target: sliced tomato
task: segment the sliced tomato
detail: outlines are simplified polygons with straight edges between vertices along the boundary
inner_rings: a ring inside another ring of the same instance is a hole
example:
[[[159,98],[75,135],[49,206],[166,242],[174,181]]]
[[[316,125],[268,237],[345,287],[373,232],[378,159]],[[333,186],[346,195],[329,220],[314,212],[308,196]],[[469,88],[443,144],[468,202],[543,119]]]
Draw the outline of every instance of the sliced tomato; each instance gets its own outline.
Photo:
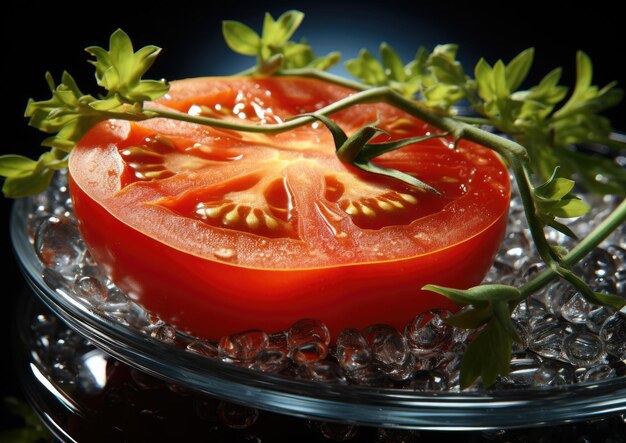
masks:
[[[84,238],[94,256],[117,285],[164,320],[200,337],[212,338],[256,327],[269,332],[284,329],[300,318],[316,318],[326,323],[333,334],[348,326],[360,328],[373,323],[387,323],[400,327],[418,313],[436,307],[455,308],[448,300],[419,288],[429,283],[462,288],[479,284],[490,266],[505,232],[509,199],[509,175],[495,153],[476,145],[462,142],[454,149],[449,139],[435,139],[388,153],[374,160],[380,166],[397,169],[420,178],[441,192],[440,196],[416,189],[400,181],[365,172],[338,161],[330,132],[318,122],[276,135],[233,131],[156,118],[139,124],[109,120],[93,129],[73,151],[70,159],[71,193]],[[279,124],[291,116],[314,111],[354,93],[350,90],[314,79],[282,78],[204,78],[173,82],[170,94],[154,106],[250,124]],[[388,104],[356,105],[331,117],[349,134],[374,120],[395,139],[438,131]]]

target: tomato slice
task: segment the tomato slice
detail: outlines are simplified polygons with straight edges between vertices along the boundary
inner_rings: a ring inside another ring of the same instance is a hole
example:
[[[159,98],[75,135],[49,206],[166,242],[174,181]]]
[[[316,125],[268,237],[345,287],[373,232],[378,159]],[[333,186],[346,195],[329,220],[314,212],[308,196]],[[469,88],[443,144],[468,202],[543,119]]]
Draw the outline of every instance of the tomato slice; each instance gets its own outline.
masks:
[[[282,330],[303,317],[323,320],[334,334],[346,327],[361,328],[373,323],[387,323],[400,327],[418,313],[436,307],[455,308],[448,300],[419,288],[429,283],[463,288],[479,284],[490,266],[505,232],[510,189],[508,172],[497,156],[488,149],[467,142],[453,148],[449,139],[435,139],[383,155],[374,161],[381,166],[398,169],[420,178],[441,192],[441,196],[417,189],[400,181],[364,172],[338,160],[330,133],[319,121],[275,136],[233,131],[156,118],[139,124],[109,120],[93,129],[72,152],[70,160],[71,192],[81,230],[90,251],[118,286],[163,319],[196,336],[212,338],[247,329]],[[291,116],[314,111],[352,94],[352,90],[316,80],[284,77],[258,79],[229,77],[192,79],[174,82],[169,94],[156,105],[183,112],[257,124],[279,124]],[[357,105],[331,116],[348,134],[377,119],[394,140],[438,131],[388,104]]]

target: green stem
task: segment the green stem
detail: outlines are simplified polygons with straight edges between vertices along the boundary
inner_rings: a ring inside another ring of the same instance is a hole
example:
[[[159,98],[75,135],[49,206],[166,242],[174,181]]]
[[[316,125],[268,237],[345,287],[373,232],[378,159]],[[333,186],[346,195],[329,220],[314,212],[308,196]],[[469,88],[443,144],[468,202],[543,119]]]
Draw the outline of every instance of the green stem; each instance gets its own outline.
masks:
[[[275,74],[278,76],[291,76],[311,78],[320,80],[353,89],[359,91],[364,91],[370,89],[372,87],[343,77],[332,74],[328,72],[315,69],[301,68],[303,69],[294,69],[281,71]]]
[[[517,184],[530,232],[536,247],[541,257],[547,265],[556,270],[559,260],[554,254],[554,251],[545,238],[544,230],[544,226],[536,216],[536,210],[528,172],[521,160],[517,157],[511,155],[508,160],[514,175]]]
[[[608,235],[622,224],[626,222],[626,200],[623,200],[617,208],[582,240],[562,259],[562,263],[567,266],[571,266],[575,264],[587,255],[592,250],[600,244]],[[519,301],[523,300],[533,293],[544,287],[558,275],[553,269],[547,269],[519,288],[521,295]]]
[[[483,145],[495,150],[503,155],[512,154],[522,158],[528,158],[528,153],[524,147],[513,141],[475,127],[474,124],[489,122],[484,119],[462,118],[451,118],[435,110],[422,105],[415,101],[407,98],[387,86],[373,87],[320,70],[308,68],[284,70],[273,74],[277,76],[285,76],[313,78],[360,91],[354,94],[317,111],[318,114],[328,115],[359,103],[373,103],[379,101],[384,101],[442,130],[454,134],[456,138],[463,138]],[[150,109],[156,116],[175,119],[210,126],[243,131],[274,134],[290,130],[313,121],[312,117],[295,118],[287,123],[272,125],[260,125],[240,124],[206,117],[194,116],[183,113],[161,109]],[[257,67],[252,67],[239,73],[240,76],[254,75]]]
[[[374,143],[365,146],[359,154],[359,158],[368,161],[383,154],[400,148],[407,145],[421,143],[425,141],[437,138],[442,138],[450,136],[451,134],[447,132],[442,133],[435,133],[427,136],[413,137],[398,141]]]
[[[513,141],[483,130],[474,126],[460,121],[454,118],[443,115],[436,111],[404,97],[390,88],[386,88],[387,92],[384,96],[386,102],[445,131],[451,132],[457,138],[462,138],[486,146],[507,157],[511,154],[520,158],[527,158],[528,154],[524,147]]]
[[[455,119],[462,122],[469,124],[476,125],[493,125],[493,122],[487,118],[477,117],[455,116]]]
[[[247,124],[201,116],[197,116],[161,108],[150,108],[145,111],[150,114],[147,118],[163,117],[198,124],[220,128],[249,132],[276,134],[291,130],[304,125],[315,121],[314,117],[297,117],[285,123],[277,124]],[[331,104],[317,111],[316,114],[329,115],[350,107],[356,104],[378,101],[388,88],[384,87],[382,88],[373,88],[347,97]]]
[[[383,86],[363,90],[316,111],[317,114],[329,115],[359,103],[365,103],[386,102],[403,110],[411,115],[447,132],[454,134],[458,138],[463,138],[486,146],[508,157],[511,154],[523,158],[527,158],[527,152],[522,146],[513,141],[499,136],[441,114],[434,110],[421,105],[414,101],[407,99],[388,87]],[[154,117],[163,117],[221,128],[251,132],[275,134],[290,130],[315,121],[312,117],[295,118],[283,124],[264,125],[246,124],[199,116],[190,115],[185,113],[158,108],[151,108],[147,111]],[[313,70],[305,71],[316,78],[324,79],[328,77],[338,80],[330,74]],[[285,71],[291,73],[297,70]]]

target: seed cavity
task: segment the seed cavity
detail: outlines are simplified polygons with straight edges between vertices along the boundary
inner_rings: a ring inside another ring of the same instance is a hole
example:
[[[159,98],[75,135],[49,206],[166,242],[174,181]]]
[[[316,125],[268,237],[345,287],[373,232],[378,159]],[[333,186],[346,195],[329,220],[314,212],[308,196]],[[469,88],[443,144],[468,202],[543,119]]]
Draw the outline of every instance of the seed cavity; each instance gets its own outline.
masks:
[[[390,216],[400,211],[407,211],[410,207],[418,204],[419,200],[414,194],[392,190],[383,185],[356,180],[348,174],[330,174],[325,176],[324,197],[330,202],[336,202],[341,210],[352,217],[364,217],[371,220],[382,214]],[[406,119],[403,123],[400,118],[398,125],[415,125],[412,121]]]
[[[197,218],[205,221],[212,220],[217,220],[222,226],[233,228],[240,228],[253,232],[257,230],[267,229],[275,231],[283,227],[284,223],[275,217],[258,208],[252,208],[246,205],[231,202],[211,203],[205,203],[201,202],[196,205],[194,212]]]
[[[255,229],[259,227],[260,221],[258,217],[254,214],[254,211],[250,211],[250,212],[246,218],[245,221],[248,227]]]
[[[364,204],[361,204],[361,210],[365,216],[366,215],[368,217],[375,217],[377,213],[368,206]]]
[[[358,199],[343,199],[339,201],[340,208],[347,214],[354,217],[361,215],[370,218],[374,218],[381,214],[390,214],[401,210],[406,209],[407,205],[413,206],[418,204],[418,200],[414,195],[391,191],[375,197],[365,197]]]
[[[348,201],[347,205],[344,209],[344,213],[345,212],[350,215],[355,215],[359,213],[359,211],[357,207],[350,201]]]
[[[411,204],[417,204],[418,200],[413,196],[409,194],[401,193],[399,195],[402,199]]]
[[[279,223],[276,218],[266,214],[264,214],[264,219],[266,226],[270,229],[274,230],[279,228]]]
[[[382,198],[380,199],[390,204],[394,207],[400,209],[404,208],[404,204],[402,202],[392,199],[385,199],[383,200]]]
[[[237,207],[226,213],[222,220],[225,225],[234,225],[238,222],[240,218],[237,209]]]
[[[392,204],[382,198],[377,201],[378,207],[384,211],[389,211],[393,210],[394,206]]]

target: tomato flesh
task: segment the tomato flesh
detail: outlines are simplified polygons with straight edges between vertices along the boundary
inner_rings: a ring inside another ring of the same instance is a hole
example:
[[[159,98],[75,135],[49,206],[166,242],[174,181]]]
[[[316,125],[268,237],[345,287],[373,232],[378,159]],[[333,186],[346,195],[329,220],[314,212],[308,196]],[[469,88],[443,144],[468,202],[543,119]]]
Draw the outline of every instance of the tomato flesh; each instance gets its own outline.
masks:
[[[436,307],[455,308],[448,300],[420,289],[426,283],[465,288],[479,283],[489,269],[505,231],[509,198],[509,175],[497,156],[485,148],[464,142],[454,149],[449,139],[436,139],[382,155],[374,163],[410,173],[437,189],[441,195],[419,190],[399,181],[364,172],[338,161],[330,132],[318,122],[273,136],[213,128],[155,118],[140,124],[110,121],[95,127],[72,152],[70,163],[70,188],[81,230],[91,252],[117,285],[164,320],[200,337],[212,338],[247,329],[282,330],[302,317],[323,320],[334,335],[345,327],[361,328],[373,323],[387,323],[400,327],[418,313]],[[171,93],[157,104],[183,112],[254,124],[279,124],[292,115],[315,111],[354,92],[317,80],[282,78],[206,78],[173,82]],[[348,134],[377,119],[393,140],[438,131],[387,104],[357,105],[331,116]]]

